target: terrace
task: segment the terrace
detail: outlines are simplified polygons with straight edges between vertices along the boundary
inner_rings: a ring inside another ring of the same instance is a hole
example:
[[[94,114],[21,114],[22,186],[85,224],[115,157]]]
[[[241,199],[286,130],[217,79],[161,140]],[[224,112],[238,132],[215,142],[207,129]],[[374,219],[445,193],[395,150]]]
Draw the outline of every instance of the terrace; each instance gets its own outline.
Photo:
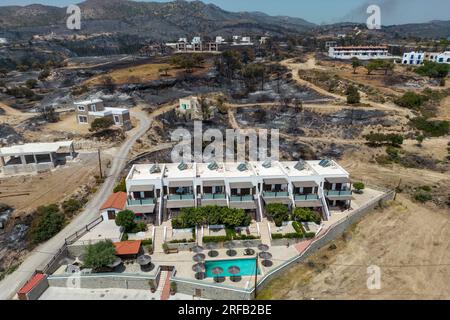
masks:
[[[179,164],[167,164],[166,169],[163,177],[168,179],[166,195],[167,193],[167,209],[174,209],[190,207],[195,207],[194,182],[196,175],[196,164],[186,164],[182,162]]]
[[[224,176],[224,169],[223,165],[213,162],[209,164],[197,164],[197,173],[198,177],[205,178],[197,188],[197,194],[200,194],[201,204],[203,206],[215,205],[218,206],[228,206],[228,202],[227,197]]]

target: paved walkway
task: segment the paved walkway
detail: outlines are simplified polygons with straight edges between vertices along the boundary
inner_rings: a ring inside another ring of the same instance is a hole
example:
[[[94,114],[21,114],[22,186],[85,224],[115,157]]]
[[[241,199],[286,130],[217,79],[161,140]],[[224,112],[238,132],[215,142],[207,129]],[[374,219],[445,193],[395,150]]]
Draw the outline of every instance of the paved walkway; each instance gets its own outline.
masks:
[[[268,225],[268,221],[265,217],[263,220],[263,221],[258,223],[259,225],[260,234],[262,243],[267,245],[271,246],[271,236]]]
[[[171,271],[162,271],[161,273],[159,287],[158,285],[158,290],[162,289],[161,290],[162,292],[161,295],[161,300],[168,300],[170,296],[170,284],[172,273]]]
[[[154,249],[154,252],[157,253],[162,253],[164,252],[163,248],[164,238],[164,232],[165,226],[161,225],[163,226],[159,226],[155,227]]]

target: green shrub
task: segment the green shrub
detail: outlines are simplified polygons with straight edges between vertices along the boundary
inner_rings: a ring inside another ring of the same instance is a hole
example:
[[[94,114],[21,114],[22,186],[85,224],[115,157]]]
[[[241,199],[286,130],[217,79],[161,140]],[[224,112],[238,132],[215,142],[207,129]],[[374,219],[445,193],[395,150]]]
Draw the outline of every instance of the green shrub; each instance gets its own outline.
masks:
[[[312,232],[307,232],[306,234],[305,232],[305,237],[309,239],[311,239],[315,237],[316,235],[316,233]]]
[[[115,221],[117,226],[123,227],[125,233],[132,232],[136,226],[136,224],[134,220],[135,218],[135,214],[133,211],[127,210],[123,210],[125,211],[120,211],[117,215]]]
[[[203,238],[203,242],[206,243],[216,243],[228,241],[232,240],[230,239],[226,236],[204,236]]]
[[[293,214],[292,212],[292,217],[294,221],[303,222],[313,222],[317,224],[320,224],[321,220],[321,215],[316,212],[308,208],[295,208]]]
[[[266,207],[266,212],[269,217],[272,218],[275,223],[275,225],[279,227],[280,226],[282,225],[283,221],[287,221],[289,218],[289,211],[287,206],[283,204],[277,203],[271,203],[273,204],[268,204]]]
[[[371,133],[369,134],[364,136],[367,142],[370,146],[379,146],[383,145],[388,144],[392,146],[399,146],[403,144],[404,138],[403,136],[396,134],[389,134],[375,133]]]
[[[85,250],[85,255],[84,266],[95,269],[99,269],[113,263],[117,257],[115,255],[116,251],[115,247],[110,239],[105,241],[102,241],[89,246]]]
[[[305,234],[305,231],[302,225],[298,221],[294,221],[292,224],[293,227],[296,232],[296,233],[301,234]]]
[[[450,69],[450,65],[446,64],[441,64],[436,62],[430,61],[425,61],[423,66],[421,66],[415,70],[419,75],[438,78],[445,78],[448,74]]]
[[[122,178],[120,181],[115,187],[113,191],[114,193],[121,192],[127,192],[126,187],[126,183],[125,178]]]
[[[63,227],[65,223],[65,219],[64,214],[61,213],[58,206],[55,204],[50,204],[52,205],[38,207],[35,214],[35,217],[31,225],[29,235],[32,242],[36,244],[43,242],[51,238],[59,232]]]
[[[147,224],[144,222],[140,222],[136,224],[135,225],[131,231],[129,232],[132,233],[136,233],[143,232],[147,231],[148,227],[147,229]]]
[[[173,219],[172,220],[172,227],[176,229],[193,228],[199,225],[209,224],[212,225],[223,224],[228,228],[234,228],[238,226],[249,226],[251,222],[251,218],[241,209],[234,209],[226,207],[210,206],[204,206],[206,207],[192,208],[183,208],[179,216]]]
[[[421,95],[411,91],[405,93],[402,97],[394,101],[398,105],[409,109],[420,110],[420,108],[427,100],[428,102],[428,97],[423,95]]]
[[[432,196],[428,193],[423,192],[419,192],[415,194],[414,199],[419,202],[424,203],[425,203],[432,200]]]
[[[276,234],[271,234],[273,240],[274,239],[282,239],[283,237],[283,235],[279,233],[274,233]]]
[[[417,117],[417,118],[410,120],[410,124],[419,130],[423,132],[425,136],[432,137],[438,137],[448,135],[449,133],[450,126],[448,121],[435,121],[427,120],[426,118],[422,117]]]
[[[358,191],[356,192],[362,193],[362,192],[365,188],[365,184],[361,182],[355,182],[353,185],[354,189]]]
[[[299,239],[304,238],[304,234],[302,233],[288,233],[283,235],[283,238],[290,239]]]
[[[152,239],[144,239],[146,240],[142,240],[141,243],[143,246],[152,245]]]
[[[72,216],[80,210],[83,206],[82,202],[77,199],[73,198],[70,199],[62,203],[62,207],[64,214],[69,215],[67,216]]]
[[[90,130],[95,132],[108,129],[112,126],[114,125],[114,120],[110,118],[106,118],[102,117],[103,118],[96,118],[91,124]]]
[[[346,94],[347,96],[347,103],[350,104],[356,104],[360,103],[360,95],[358,90],[355,86],[351,85],[347,88]]]

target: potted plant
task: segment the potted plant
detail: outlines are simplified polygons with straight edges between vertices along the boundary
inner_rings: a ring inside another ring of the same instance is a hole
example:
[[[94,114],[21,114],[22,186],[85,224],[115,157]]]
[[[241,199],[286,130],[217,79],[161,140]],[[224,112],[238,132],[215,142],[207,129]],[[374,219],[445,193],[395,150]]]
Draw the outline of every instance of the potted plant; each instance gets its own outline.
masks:
[[[177,286],[176,282],[173,282],[173,280],[170,284],[170,293],[171,295],[175,295],[175,294],[177,290]]]
[[[150,289],[152,293],[155,293],[157,288],[156,281],[152,279],[153,280],[149,280],[149,283]]]

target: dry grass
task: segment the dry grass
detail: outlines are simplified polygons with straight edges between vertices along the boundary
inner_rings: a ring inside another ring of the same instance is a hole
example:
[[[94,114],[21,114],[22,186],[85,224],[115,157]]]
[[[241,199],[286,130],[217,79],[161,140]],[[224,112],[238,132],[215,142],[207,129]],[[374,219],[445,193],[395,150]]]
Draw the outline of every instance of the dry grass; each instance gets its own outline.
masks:
[[[113,78],[113,84],[120,85],[131,83],[144,83],[160,79],[177,77],[183,74],[185,71],[167,63],[148,63],[150,64],[145,64],[127,68],[119,69],[100,75],[93,77],[85,82],[86,85],[102,85],[105,76]],[[199,75],[205,73],[212,65],[207,62],[203,68],[194,68],[192,74],[195,75]],[[167,68],[167,76],[165,71],[162,71]]]
[[[259,299],[428,299],[450,299],[450,252],[449,248],[450,234],[450,218],[446,210],[416,204],[401,195],[388,208],[378,210],[367,217],[342,237],[332,243],[336,246],[334,250],[328,245],[317,252],[305,263],[293,268],[269,284],[267,288],[260,292]],[[368,276],[366,268],[372,264],[381,267],[381,290],[368,290],[366,284]]]

